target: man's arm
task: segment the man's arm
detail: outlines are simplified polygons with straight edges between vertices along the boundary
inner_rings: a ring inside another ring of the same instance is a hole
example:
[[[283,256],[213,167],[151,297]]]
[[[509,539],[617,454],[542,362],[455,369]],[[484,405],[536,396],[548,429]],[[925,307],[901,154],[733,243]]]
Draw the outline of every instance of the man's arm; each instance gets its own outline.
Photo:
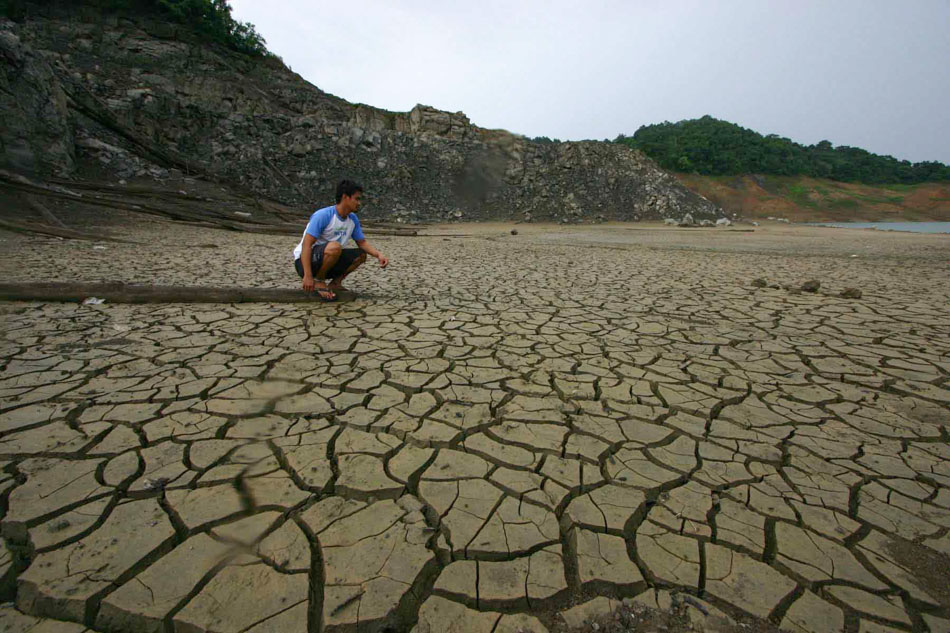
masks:
[[[308,233],[306,233],[303,240],[300,259],[304,273],[303,282],[303,289],[311,293],[315,287],[312,268],[312,248],[316,241],[315,237]]]
[[[365,238],[361,240],[355,240],[359,248],[367,254],[378,259],[381,268],[386,268],[390,260],[369,243]]]

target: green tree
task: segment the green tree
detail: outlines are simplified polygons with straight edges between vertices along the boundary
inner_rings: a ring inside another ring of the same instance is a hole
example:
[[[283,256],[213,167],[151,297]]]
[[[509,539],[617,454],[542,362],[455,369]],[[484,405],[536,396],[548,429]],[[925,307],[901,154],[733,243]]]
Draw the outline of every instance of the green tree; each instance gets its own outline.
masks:
[[[145,13],[158,14],[161,18],[182,24],[189,28],[202,39],[218,43],[238,52],[257,57],[269,55],[265,41],[252,24],[238,21],[233,18],[228,0],[83,0],[79,2],[72,0],[0,0],[0,15],[17,20],[28,18],[32,9],[38,6],[58,6],[68,10],[79,4],[93,7],[102,11],[130,15]]]
[[[774,134],[764,136],[756,132],[707,115],[701,118],[674,123],[666,122],[640,127],[631,137],[620,133],[614,141],[641,150],[666,169],[714,175],[735,175],[745,173],[784,175],[800,175],[870,183],[913,183],[950,180],[950,167],[937,162],[910,163],[887,156],[876,155],[859,148],[843,146],[834,147],[830,141],[823,140],[813,146],[805,146]]]
[[[265,55],[267,51],[264,38],[258,34],[252,24],[239,22],[233,19],[229,0],[157,0],[158,5],[165,10],[172,19],[181,23],[194,25],[197,31],[216,41],[243,53],[259,56]]]

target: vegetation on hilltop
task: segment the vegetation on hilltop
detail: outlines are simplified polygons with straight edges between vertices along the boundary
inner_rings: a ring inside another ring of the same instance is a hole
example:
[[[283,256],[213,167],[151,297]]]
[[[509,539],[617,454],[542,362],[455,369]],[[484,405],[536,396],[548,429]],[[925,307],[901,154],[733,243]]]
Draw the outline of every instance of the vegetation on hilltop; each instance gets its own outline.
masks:
[[[754,131],[707,115],[698,119],[641,126],[631,138],[622,134],[614,140],[642,151],[664,168],[675,171],[711,175],[763,174],[785,176],[805,176],[846,182],[911,184],[925,182],[950,181],[950,167],[935,161],[913,163],[888,156],[877,155],[859,148],[833,145],[825,139],[814,145],[805,146],[774,134],[764,136]]]
[[[896,183],[880,184],[835,181],[804,176],[754,175],[721,176],[701,175],[693,173],[677,173],[677,177],[684,185],[725,209],[747,219],[757,219],[771,216],[789,219],[794,222],[823,221],[950,221],[950,181],[909,184]]]
[[[233,50],[249,55],[259,57],[268,55],[265,41],[252,24],[238,21],[233,18],[228,0],[83,0],[79,3],[57,0],[64,5],[78,5],[115,13],[158,12],[166,19],[190,27],[199,37],[224,45]],[[0,16],[21,19],[29,15],[38,0],[0,0]]]

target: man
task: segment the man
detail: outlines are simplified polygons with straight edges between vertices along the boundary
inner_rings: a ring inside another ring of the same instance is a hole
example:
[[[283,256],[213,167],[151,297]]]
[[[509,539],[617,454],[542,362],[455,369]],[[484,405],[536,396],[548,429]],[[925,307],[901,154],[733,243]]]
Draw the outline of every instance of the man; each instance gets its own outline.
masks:
[[[316,291],[323,301],[336,301],[336,292],[346,290],[342,284],[343,280],[365,262],[367,254],[377,258],[382,269],[388,267],[389,260],[365,239],[356,212],[361,205],[363,189],[361,185],[349,180],[342,180],[336,188],[336,205],[319,209],[312,214],[301,240],[294,250],[295,268],[303,280],[303,289],[309,292]],[[359,249],[342,249],[352,235]],[[333,280],[328,286],[326,279]]]

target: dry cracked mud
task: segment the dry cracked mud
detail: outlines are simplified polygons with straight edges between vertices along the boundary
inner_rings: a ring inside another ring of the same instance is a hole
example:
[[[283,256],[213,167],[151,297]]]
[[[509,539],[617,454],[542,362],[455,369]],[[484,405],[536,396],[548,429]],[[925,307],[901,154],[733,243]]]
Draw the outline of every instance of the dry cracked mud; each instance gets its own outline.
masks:
[[[797,227],[761,228],[754,233],[613,226],[577,228],[488,226],[434,227],[428,237],[374,239],[394,261],[387,272],[370,265],[351,280],[360,297],[346,304],[137,306],[12,303],[0,305],[0,481],[3,540],[0,590],[13,604],[0,608],[0,631],[77,632],[558,631],[599,621],[601,630],[786,630],[805,633],[950,630],[950,238]],[[142,244],[94,244],[3,234],[0,273],[7,281],[117,280],[163,284],[295,286],[288,239],[137,220],[117,233]],[[819,278],[823,292],[809,295],[749,283],[760,276],[779,286]],[[649,607],[694,615],[616,628]],[[859,300],[837,296],[848,285],[864,290]]]

